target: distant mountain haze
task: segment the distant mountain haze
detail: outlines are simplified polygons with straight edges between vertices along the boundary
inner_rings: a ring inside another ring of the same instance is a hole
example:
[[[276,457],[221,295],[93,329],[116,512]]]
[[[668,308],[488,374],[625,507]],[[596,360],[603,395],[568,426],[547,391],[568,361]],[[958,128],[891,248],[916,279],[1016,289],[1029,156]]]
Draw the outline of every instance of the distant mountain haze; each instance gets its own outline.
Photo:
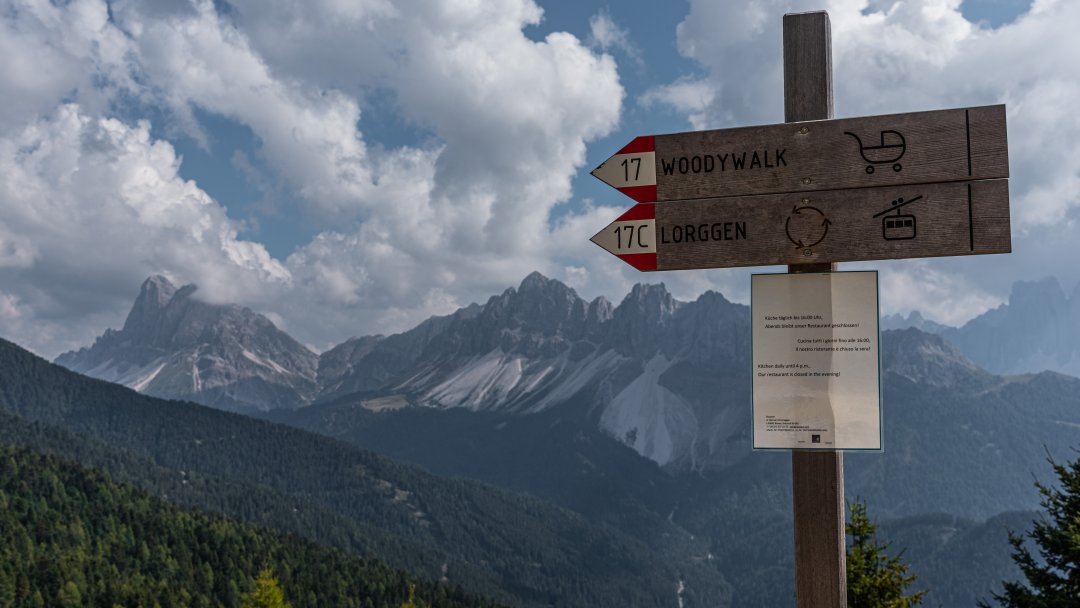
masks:
[[[882,329],[916,328],[940,335],[955,345],[980,367],[997,374],[1035,373],[1048,370],[1080,377],[1080,283],[1067,295],[1055,277],[1048,277],[1035,281],[1019,281],[1014,284],[1007,302],[975,318],[958,328],[941,325],[925,319],[916,311],[907,316],[892,315],[882,318]]]
[[[913,328],[930,333],[937,333],[951,327],[924,318],[919,311],[911,311],[906,317],[902,315],[898,314],[885,315],[881,317],[880,328],[883,331],[888,330]]]
[[[1068,296],[1055,278],[1045,278],[1038,281],[1020,281],[1014,284],[1008,302],[975,318],[958,329],[948,328],[939,332],[942,337],[955,344],[979,365],[994,373],[1013,374],[1052,370],[1080,377],[1080,283]]]

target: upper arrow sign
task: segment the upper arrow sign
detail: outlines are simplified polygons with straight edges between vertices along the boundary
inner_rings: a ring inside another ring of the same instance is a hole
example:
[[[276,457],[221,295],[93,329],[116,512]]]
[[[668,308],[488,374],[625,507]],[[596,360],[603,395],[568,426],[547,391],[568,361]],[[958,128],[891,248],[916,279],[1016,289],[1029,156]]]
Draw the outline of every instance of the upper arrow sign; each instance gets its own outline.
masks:
[[[828,190],[1003,178],[1009,177],[1005,109],[1004,105],[762,126],[637,137],[591,173],[641,203],[761,194],[804,193]]]

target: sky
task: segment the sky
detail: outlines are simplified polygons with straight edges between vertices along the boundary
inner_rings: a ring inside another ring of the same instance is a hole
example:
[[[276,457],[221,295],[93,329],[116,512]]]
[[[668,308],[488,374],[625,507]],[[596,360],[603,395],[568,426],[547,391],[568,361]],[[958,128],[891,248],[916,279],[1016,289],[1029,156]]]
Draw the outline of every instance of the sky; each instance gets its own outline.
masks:
[[[1053,276],[1070,292],[1080,279],[1080,115],[1074,108],[1080,96],[1080,2],[1069,0],[770,0],[749,1],[299,0],[0,0],[0,292],[0,335],[48,357],[89,344],[107,328],[120,328],[142,281],[154,273],[198,286],[202,299],[250,306],[317,351],[353,336],[397,332],[505,290],[534,270],[567,283],[583,297],[620,300],[635,282],[663,282],[676,297],[689,301],[710,288],[735,301],[748,302],[750,274],[781,267],[641,274],[588,241],[633,202],[589,175],[589,171],[637,135],[783,122],[781,30],[783,13],[826,9],[832,22],[836,118],[1005,103],[1008,119],[1013,254],[846,264],[842,268],[880,270],[883,313],[919,311],[928,318],[956,326],[1006,301],[1013,282]]]

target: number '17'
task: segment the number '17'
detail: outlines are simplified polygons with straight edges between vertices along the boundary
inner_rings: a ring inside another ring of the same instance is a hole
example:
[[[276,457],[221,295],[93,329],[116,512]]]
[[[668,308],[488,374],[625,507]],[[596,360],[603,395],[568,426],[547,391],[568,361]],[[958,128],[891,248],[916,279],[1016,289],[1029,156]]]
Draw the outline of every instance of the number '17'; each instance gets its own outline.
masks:
[[[641,165],[641,157],[634,157],[632,158],[624,159],[621,164],[624,169],[624,181],[635,181],[639,180]],[[629,176],[631,169],[631,164],[634,164],[634,175],[633,180]]]
[[[635,246],[635,230],[637,235],[637,246],[641,248],[645,248],[649,246],[644,240],[645,230],[650,224],[643,224],[637,225],[629,224],[625,224],[614,228],[617,238],[617,249],[624,249],[623,240],[624,234],[626,237],[626,243],[625,248],[630,248]]]

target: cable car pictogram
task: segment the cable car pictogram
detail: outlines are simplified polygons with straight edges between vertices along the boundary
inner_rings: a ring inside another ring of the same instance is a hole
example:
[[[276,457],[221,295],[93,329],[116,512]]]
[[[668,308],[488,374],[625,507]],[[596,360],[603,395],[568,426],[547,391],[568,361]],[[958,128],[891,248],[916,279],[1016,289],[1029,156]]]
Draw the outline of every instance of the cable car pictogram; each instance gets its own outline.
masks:
[[[864,145],[857,134],[845,131],[844,133],[853,137],[858,142],[863,160],[868,163],[865,169],[866,173],[871,174],[875,171],[874,165],[891,164],[894,172],[902,171],[902,165],[898,162],[906,152],[906,140],[900,132],[893,130],[882,130],[880,134],[880,145],[870,146]]]
[[[885,240],[907,240],[914,239],[917,234],[917,223],[914,215],[901,213],[901,207],[921,200],[924,196],[920,195],[907,201],[901,197],[892,201],[889,208],[873,216],[873,218],[882,217],[882,235]],[[886,215],[895,212],[895,215]]]

